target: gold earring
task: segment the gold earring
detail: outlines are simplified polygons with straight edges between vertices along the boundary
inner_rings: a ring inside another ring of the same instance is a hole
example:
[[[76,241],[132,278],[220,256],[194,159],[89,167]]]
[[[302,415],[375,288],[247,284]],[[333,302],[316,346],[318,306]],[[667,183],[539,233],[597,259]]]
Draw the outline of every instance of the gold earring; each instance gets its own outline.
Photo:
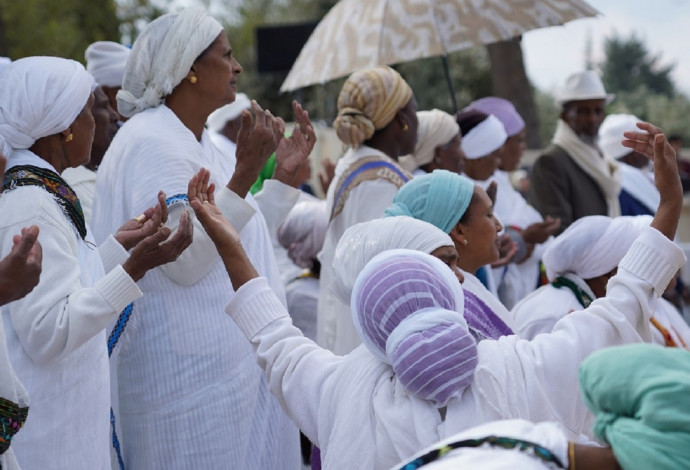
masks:
[[[66,137],[65,142],[71,142],[73,139],[73,133],[71,133]]]
[[[402,130],[403,132],[407,132],[409,128],[409,127],[407,123],[403,123]]]
[[[192,75],[190,79],[190,81],[192,84],[196,84],[198,80],[196,76],[194,75]]]

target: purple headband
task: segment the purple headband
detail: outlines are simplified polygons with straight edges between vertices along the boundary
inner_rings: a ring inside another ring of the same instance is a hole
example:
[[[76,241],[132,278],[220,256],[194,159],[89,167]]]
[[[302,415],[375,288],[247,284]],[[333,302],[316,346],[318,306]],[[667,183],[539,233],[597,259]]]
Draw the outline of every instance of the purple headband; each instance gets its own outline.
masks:
[[[471,103],[466,109],[471,109],[478,110],[486,114],[492,114],[498,118],[504,126],[509,137],[516,135],[525,128],[525,123],[523,119],[517,111],[513,103],[505,99],[497,97],[485,97]]]

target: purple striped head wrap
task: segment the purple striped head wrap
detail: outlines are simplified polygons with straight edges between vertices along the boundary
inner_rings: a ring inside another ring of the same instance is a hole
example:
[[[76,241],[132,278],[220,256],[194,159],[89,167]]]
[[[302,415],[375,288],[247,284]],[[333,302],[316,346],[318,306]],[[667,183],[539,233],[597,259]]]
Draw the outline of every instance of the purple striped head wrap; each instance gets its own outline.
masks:
[[[417,251],[405,250],[388,250],[374,257],[361,272],[354,286],[351,303],[354,322],[366,347],[383,362],[391,365],[398,378],[408,391],[420,398],[432,401],[439,406],[444,406],[472,382],[477,360],[477,347],[462,314],[464,298],[460,284],[450,269],[435,257]]]

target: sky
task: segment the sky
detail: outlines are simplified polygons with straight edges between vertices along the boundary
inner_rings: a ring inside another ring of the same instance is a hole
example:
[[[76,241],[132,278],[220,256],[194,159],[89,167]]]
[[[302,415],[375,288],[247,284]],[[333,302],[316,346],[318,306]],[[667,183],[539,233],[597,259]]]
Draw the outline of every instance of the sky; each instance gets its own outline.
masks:
[[[591,37],[592,57],[595,63],[603,61],[604,39],[615,34],[626,39],[634,32],[646,45],[649,52],[654,55],[660,55],[662,64],[676,64],[671,76],[677,88],[690,98],[690,0],[586,0],[589,4],[601,13],[598,17],[576,20],[567,24],[528,32],[524,34],[522,43],[525,65],[528,77],[537,88],[552,92],[558,89],[569,74],[584,69],[585,65],[587,37]]]

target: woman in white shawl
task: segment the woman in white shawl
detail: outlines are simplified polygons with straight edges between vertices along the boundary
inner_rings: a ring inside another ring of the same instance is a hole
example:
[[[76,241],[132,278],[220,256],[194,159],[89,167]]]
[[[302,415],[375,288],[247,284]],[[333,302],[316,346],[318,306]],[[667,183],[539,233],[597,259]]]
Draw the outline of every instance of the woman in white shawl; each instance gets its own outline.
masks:
[[[363,334],[364,344],[345,357],[336,356],[303,337],[291,324],[287,313],[254,269],[241,248],[241,239],[214,204],[212,194],[204,190],[204,172],[190,182],[189,193],[191,204],[226,263],[227,270],[237,293],[226,309],[254,346],[259,364],[265,369],[272,391],[305,434],[321,448],[325,468],[386,468],[423,447],[431,439],[440,439],[467,428],[493,420],[513,418],[559,422],[571,441],[590,431],[592,416],[578,394],[577,366],[590,352],[611,345],[651,339],[648,320],[655,301],[685,258],[673,241],[682,205],[682,190],[673,151],[660,130],[644,123],[650,134],[628,133],[628,145],[653,156],[662,203],[650,227],[645,229],[622,261],[617,275],[609,282],[609,295],[582,311],[562,319],[550,335],[541,335],[531,342],[512,336],[478,342],[478,363],[471,383],[450,396],[444,407],[412,391],[392,361],[409,334],[434,327],[434,323],[413,320],[390,326],[388,313],[397,312],[400,306],[419,299],[413,287],[404,302],[388,300],[388,289],[397,295],[396,282],[423,281],[414,285],[429,285],[428,299],[439,303],[445,298],[444,289],[452,289],[457,308],[462,309],[460,284],[450,280],[451,272],[438,260],[422,253],[402,250],[384,252],[372,260],[358,278],[352,296],[353,316]],[[417,278],[418,268],[407,268],[414,260],[423,260],[436,273]],[[390,335],[379,336],[380,329],[394,327]],[[420,303],[413,312],[419,314],[428,309]]]
[[[577,220],[555,239],[544,254],[543,261],[550,284],[541,287],[518,303],[511,311],[517,334],[526,339],[532,339],[539,334],[550,332],[558,320],[569,313],[586,307],[596,299],[605,295],[607,282],[615,273],[619,263],[641,231],[652,220],[651,216],[619,217],[612,219],[605,216],[588,216]],[[687,347],[690,343],[690,328],[673,306],[666,299],[660,298],[655,309],[656,313],[651,319],[654,343],[664,346]]]
[[[281,122],[253,102],[254,120],[246,109],[242,113],[243,124],[238,137],[236,159],[221,153],[213,144],[203,126],[212,111],[234,100],[241,67],[234,57],[223,27],[202,8],[189,6],[178,14],[163,15],[144,28],[132,47],[118,99],[119,112],[130,118],[118,131],[98,171],[94,223],[97,239],[129,215],[150,204],[149,187],[162,187],[167,191],[172,226],[188,206],[185,195],[188,181],[203,165],[213,169],[219,207],[240,231],[250,257],[284,303],[284,291],[273,253],[268,226],[277,227],[299,197],[299,191],[289,185],[313,147],[315,136],[305,111],[295,102],[295,116],[299,127],[289,139],[283,138]],[[130,333],[122,338],[118,363],[120,440],[125,465],[141,468],[223,468],[229,465],[245,468],[293,468],[299,465],[299,439],[297,429],[290,423],[268,391],[264,377],[253,361],[251,349],[233,322],[219,314],[232,292],[216,249],[202,230],[198,230],[190,248],[180,259],[152,272],[141,286],[146,296],[133,307],[143,313]],[[256,201],[248,192],[266,159],[281,145],[274,180],[268,180]]]
[[[37,240],[39,230],[37,226],[33,225],[21,230],[20,234],[13,238],[13,245],[9,254],[0,260],[0,307],[25,296],[38,284],[41,271],[41,265],[42,253],[40,244]],[[29,400],[26,390],[17,377],[10,362],[3,325],[0,320],[0,423],[2,430],[0,437],[0,468],[15,470],[19,468],[11,447],[11,441],[14,435],[23,426],[27,416]],[[6,158],[0,155],[0,178],[4,178],[6,162]]]
[[[0,144],[3,153],[9,155],[0,206],[0,253],[12,250],[17,232],[30,223],[40,228],[43,268],[38,285],[27,295],[3,307],[3,319],[10,360],[32,399],[32,407],[24,428],[12,442],[19,464],[25,468],[57,469],[72,468],[110,468],[110,389],[105,330],[128,304],[142,295],[136,283],[149,269],[175,259],[192,240],[192,227],[186,215],[177,233],[167,242],[160,245],[172,233],[169,228],[159,228],[167,214],[163,204],[135,213],[141,215],[130,221],[96,248],[76,195],[60,175],[65,168],[81,165],[88,161],[94,132],[92,78],[78,62],[52,57],[30,57],[15,61],[3,71],[0,83]],[[159,202],[165,197],[161,192]]]

